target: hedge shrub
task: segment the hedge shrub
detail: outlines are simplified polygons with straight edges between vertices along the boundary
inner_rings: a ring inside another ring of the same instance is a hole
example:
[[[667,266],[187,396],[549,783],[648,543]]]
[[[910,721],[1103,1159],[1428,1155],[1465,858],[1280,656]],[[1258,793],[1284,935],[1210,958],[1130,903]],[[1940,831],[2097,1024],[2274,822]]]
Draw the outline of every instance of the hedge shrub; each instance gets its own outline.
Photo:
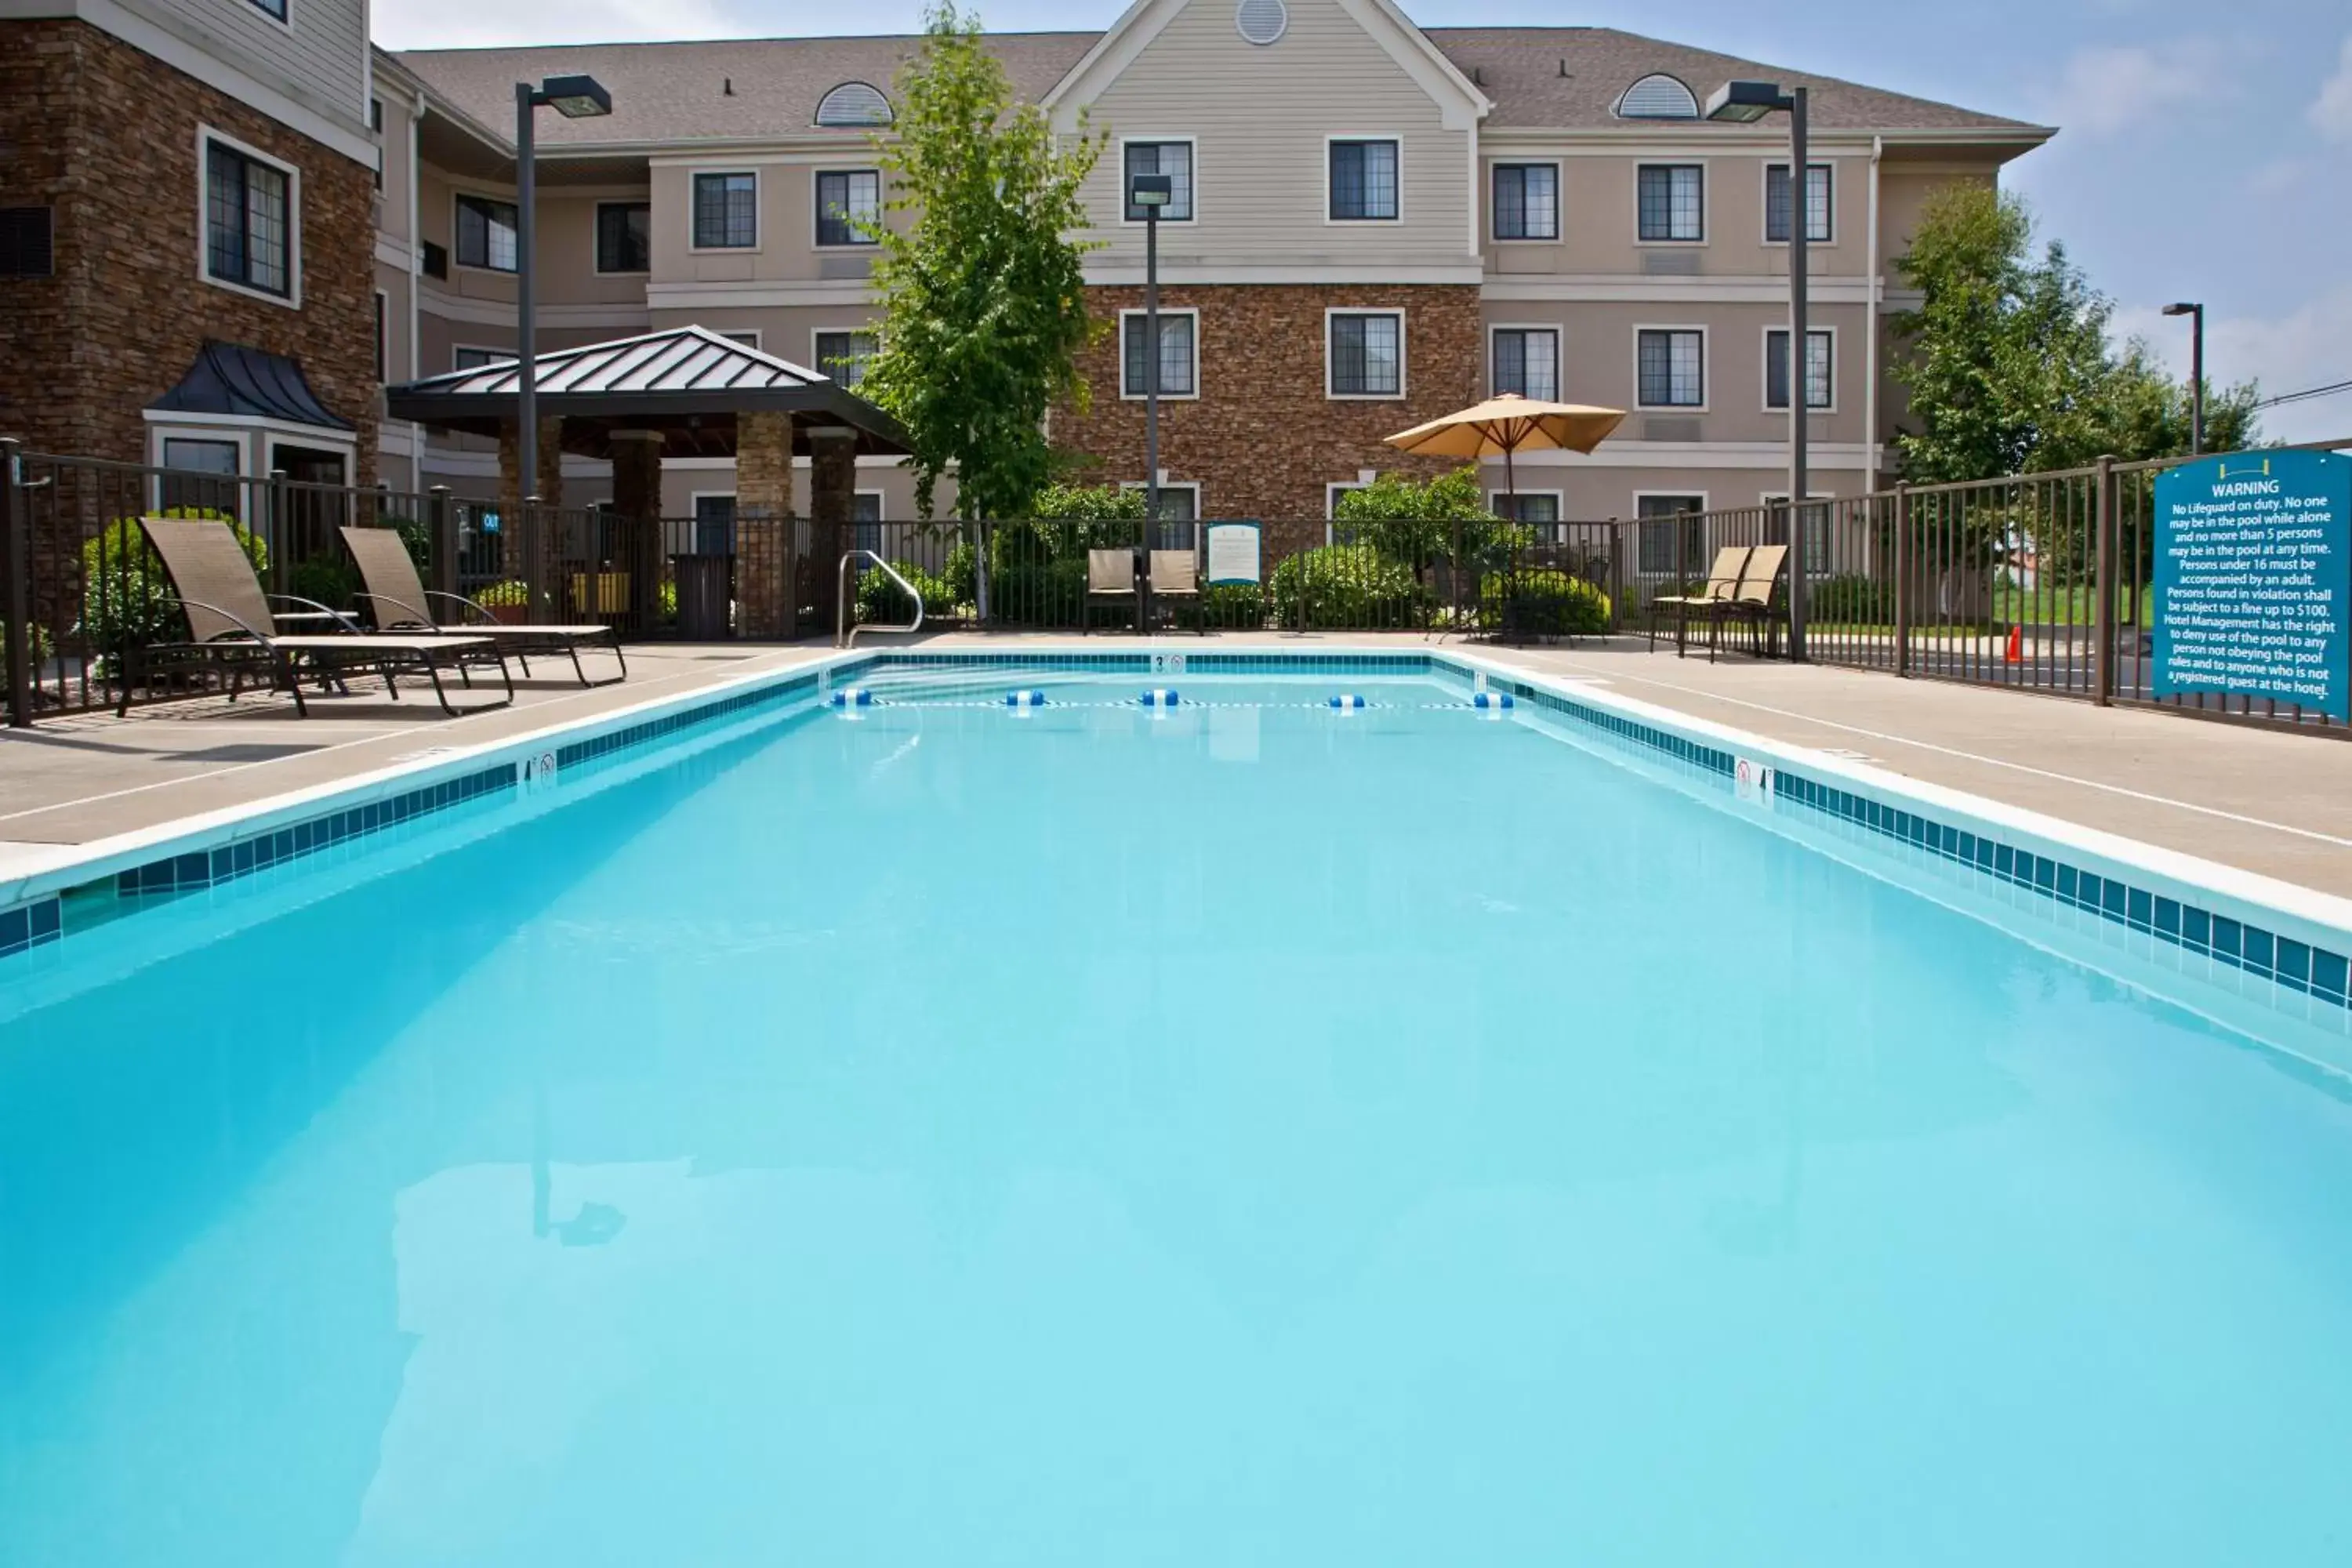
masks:
[[[148,543],[136,518],[111,521],[100,534],[83,542],[84,596],[79,634],[100,650],[110,653],[131,641],[143,645],[176,640],[184,632],[183,617],[173,604],[169,576]],[[206,508],[171,508],[158,515],[228,521],[258,576],[267,573],[268,561],[267,542],[227,513]]]
[[[1514,574],[1488,574],[1480,580],[1481,626],[1489,632],[1503,631],[1546,637],[1605,635],[1610,629],[1612,605],[1607,595],[1592,584],[1559,571],[1542,570]]]
[[[1319,546],[1283,559],[1271,574],[1275,616],[1278,626],[1293,628],[1350,629],[1426,626],[1433,604],[1433,595],[1417,581],[1411,564],[1385,557],[1369,544]]]

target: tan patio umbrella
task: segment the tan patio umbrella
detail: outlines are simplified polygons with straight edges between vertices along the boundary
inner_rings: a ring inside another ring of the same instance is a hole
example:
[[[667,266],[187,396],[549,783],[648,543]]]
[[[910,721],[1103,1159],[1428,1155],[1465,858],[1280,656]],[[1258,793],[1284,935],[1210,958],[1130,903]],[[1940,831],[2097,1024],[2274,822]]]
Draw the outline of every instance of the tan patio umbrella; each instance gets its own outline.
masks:
[[[1590,454],[1626,417],[1623,410],[1531,400],[1515,394],[1507,394],[1384,438],[1386,443],[1404,452],[1475,460],[1499,454],[1506,459],[1507,489],[1516,512],[1515,454],[1517,450],[1563,449]]]

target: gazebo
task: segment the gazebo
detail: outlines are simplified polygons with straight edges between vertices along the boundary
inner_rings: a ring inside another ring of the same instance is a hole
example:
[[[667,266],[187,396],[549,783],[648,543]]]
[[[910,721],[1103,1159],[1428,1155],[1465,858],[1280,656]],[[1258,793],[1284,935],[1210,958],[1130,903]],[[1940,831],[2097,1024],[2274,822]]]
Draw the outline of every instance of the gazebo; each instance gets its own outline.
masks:
[[[905,433],[889,415],[818,372],[790,363],[697,324],[541,353],[535,359],[539,473],[527,489],[519,475],[519,364],[510,359],[388,388],[387,415],[442,430],[493,437],[500,443],[500,503],[517,516],[527,494],[551,509],[562,506],[562,457],[565,452],[613,462],[614,513],[637,526],[638,584],[656,582],[659,567],[662,461],[667,457],[732,457],[737,463],[736,590],[743,636],[792,636],[796,568],[790,519],[805,515],[814,524],[841,526],[852,521],[857,456],[905,454]],[[804,513],[794,507],[793,458],[811,458],[811,483]]]

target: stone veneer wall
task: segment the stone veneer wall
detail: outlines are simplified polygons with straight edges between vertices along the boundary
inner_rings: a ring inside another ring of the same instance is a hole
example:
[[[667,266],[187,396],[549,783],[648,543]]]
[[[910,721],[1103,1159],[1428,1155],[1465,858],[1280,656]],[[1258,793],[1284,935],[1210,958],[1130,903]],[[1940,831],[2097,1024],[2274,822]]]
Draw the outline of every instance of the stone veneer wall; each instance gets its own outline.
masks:
[[[378,398],[374,375],[373,173],[84,22],[0,20],[0,205],[54,205],[55,275],[47,279],[0,279],[0,435],[18,436],[33,449],[143,462],[147,445],[142,409],[178,382],[206,337],[241,342],[298,358],[322,403],[359,426],[357,484],[373,480]],[[294,309],[205,283],[199,277],[198,125],[206,125],[300,169],[301,305]]]
[[[1317,519],[1326,516],[1326,484],[1352,481],[1367,467],[1423,478],[1456,465],[1407,457],[1382,444],[1383,437],[1477,401],[1483,383],[1479,289],[1471,286],[1234,286],[1162,287],[1162,309],[1198,308],[1199,399],[1162,399],[1160,462],[1171,482],[1199,482],[1204,516]],[[1056,445],[1101,459],[1083,482],[1113,483],[1144,478],[1145,404],[1119,398],[1119,311],[1143,306],[1140,288],[1089,287],[1089,310],[1112,329],[1080,356],[1092,393],[1092,407],[1083,417],[1066,408],[1055,410],[1051,429]],[[1325,394],[1325,311],[1336,308],[1402,309],[1406,318],[1403,400],[1331,400]]]

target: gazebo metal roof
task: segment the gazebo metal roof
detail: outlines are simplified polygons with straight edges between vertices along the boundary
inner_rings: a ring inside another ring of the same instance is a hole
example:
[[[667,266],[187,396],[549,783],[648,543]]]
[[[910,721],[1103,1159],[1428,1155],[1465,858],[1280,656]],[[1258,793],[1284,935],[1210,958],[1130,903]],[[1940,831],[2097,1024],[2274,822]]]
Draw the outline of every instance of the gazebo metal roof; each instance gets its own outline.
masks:
[[[773,356],[696,324],[620,340],[542,353],[536,358],[536,399],[541,416],[563,418],[565,450],[605,456],[610,430],[625,427],[659,429],[678,455],[731,455],[736,414],[763,410],[797,413],[795,446],[806,449],[797,426],[835,423],[856,430],[861,453],[898,454],[907,450],[905,432],[888,414],[824,374]],[[388,388],[387,414],[446,429],[492,435],[515,416],[520,378],[518,361],[503,360]]]

